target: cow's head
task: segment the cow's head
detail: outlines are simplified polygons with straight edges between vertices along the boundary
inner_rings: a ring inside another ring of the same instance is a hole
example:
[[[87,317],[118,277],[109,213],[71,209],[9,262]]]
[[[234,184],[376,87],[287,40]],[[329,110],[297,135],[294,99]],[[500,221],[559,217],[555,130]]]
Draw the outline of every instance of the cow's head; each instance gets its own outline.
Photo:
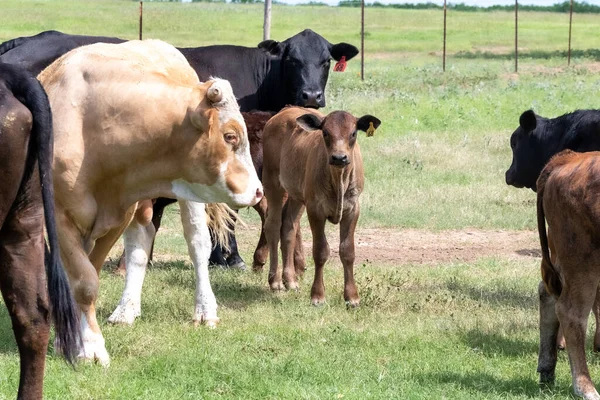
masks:
[[[519,120],[520,126],[511,134],[510,143],[513,155],[512,163],[505,176],[507,184],[519,188],[526,187],[536,191],[536,182],[538,177],[549,158],[547,146],[544,139],[544,128],[546,119],[535,114],[532,110],[528,110],[521,115]]]
[[[282,42],[267,40],[260,43],[258,47],[281,59],[281,77],[284,83],[285,96],[285,104],[307,107],[318,108],[326,105],[324,92],[328,77],[331,59],[338,61],[343,57],[348,61],[359,53],[355,46],[345,43],[331,44],[321,36],[309,29],[307,29]]]
[[[185,134],[193,136],[193,149],[182,149],[191,160],[185,165],[184,178],[173,182],[173,191],[178,198],[200,202],[224,202],[235,208],[255,205],[262,198],[263,190],[252,163],[246,127],[229,82],[221,79],[213,79],[201,84],[197,88],[200,92],[200,103],[188,110],[189,121]]]
[[[382,122],[375,117],[370,115],[365,115],[357,119],[352,115],[344,111],[334,111],[323,118],[318,115],[311,113],[304,114],[296,119],[298,125],[306,131],[311,131],[320,130],[322,134],[327,151],[329,165],[339,168],[343,168],[353,163],[353,149],[357,139],[357,130],[367,132],[371,124],[375,130]]]

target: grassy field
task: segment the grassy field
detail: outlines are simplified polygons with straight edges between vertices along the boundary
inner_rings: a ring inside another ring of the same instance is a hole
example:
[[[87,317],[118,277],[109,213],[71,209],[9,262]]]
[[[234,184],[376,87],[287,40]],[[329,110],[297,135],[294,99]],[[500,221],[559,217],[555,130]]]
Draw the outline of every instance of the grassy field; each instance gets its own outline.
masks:
[[[47,365],[45,396],[50,399],[196,399],[200,398],[271,399],[431,399],[560,399],[570,396],[570,376],[565,354],[560,355],[555,391],[540,391],[537,385],[537,287],[540,260],[487,257],[468,263],[394,264],[357,259],[357,279],[363,305],[347,312],[341,299],[342,273],[339,261],[332,259],[326,270],[328,305],[318,308],[309,306],[310,269],[299,293],[269,293],[265,275],[213,271],[211,276],[222,323],[216,330],[194,329],[190,323],[193,299],[193,277],[176,209],[170,209],[156,249],[161,255],[147,276],[140,320],[132,327],[111,326],[104,323],[119,300],[124,281],[107,271],[102,275],[98,314],[113,362],[107,371],[96,365],[79,365],[74,372],[50,352]],[[449,13],[449,57],[446,74],[441,71],[441,12],[367,9],[366,80],[361,83],[359,60],[350,62],[346,73],[330,75],[327,110],[344,109],[358,115],[370,112],[384,122],[373,138],[360,137],[367,175],[360,227],[415,228],[441,232],[448,229],[534,230],[534,193],[505,186],[504,173],[512,161],[508,141],[522,111],[530,108],[550,118],[581,108],[600,108],[600,65],[593,59],[576,57],[568,69],[565,59],[544,57],[567,46],[567,14],[521,13],[521,53],[533,55],[520,60],[520,74],[513,74],[514,62],[505,57],[512,50],[513,15],[509,13]],[[53,28],[64,32],[137,38],[137,1],[3,0],[0,16],[0,41]],[[261,41],[262,5],[144,3],[144,35],[184,46],[230,43],[252,46]],[[347,41],[359,46],[360,10],[343,8],[274,6],[272,38],[282,40],[308,27],[334,42]],[[0,399],[15,397],[18,378],[18,359],[6,308],[0,306]],[[598,48],[596,15],[574,15],[573,47],[578,50]],[[592,376],[600,376],[600,358],[590,354]],[[258,222],[254,212],[243,212],[243,218],[254,228]],[[253,248],[244,245],[242,255],[249,261]],[[469,52],[474,58],[456,57],[456,52]]]

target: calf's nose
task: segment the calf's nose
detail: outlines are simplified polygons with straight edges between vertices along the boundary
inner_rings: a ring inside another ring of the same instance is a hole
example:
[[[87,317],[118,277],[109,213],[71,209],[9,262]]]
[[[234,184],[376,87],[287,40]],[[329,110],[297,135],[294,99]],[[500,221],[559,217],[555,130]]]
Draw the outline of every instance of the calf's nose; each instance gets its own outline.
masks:
[[[263,191],[260,187],[258,188],[257,188],[255,196],[258,201],[260,201],[264,195]]]
[[[333,165],[340,166],[344,166],[349,164],[349,160],[347,155],[345,154],[333,154],[331,157],[330,164]]]

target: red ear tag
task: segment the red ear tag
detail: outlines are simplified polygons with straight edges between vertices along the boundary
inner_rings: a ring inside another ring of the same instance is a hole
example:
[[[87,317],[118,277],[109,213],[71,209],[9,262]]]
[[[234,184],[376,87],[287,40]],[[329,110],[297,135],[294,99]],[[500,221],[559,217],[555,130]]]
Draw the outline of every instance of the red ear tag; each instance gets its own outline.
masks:
[[[346,68],[346,64],[347,65],[345,56],[342,56],[340,60],[334,65],[334,71],[339,72],[344,72]]]

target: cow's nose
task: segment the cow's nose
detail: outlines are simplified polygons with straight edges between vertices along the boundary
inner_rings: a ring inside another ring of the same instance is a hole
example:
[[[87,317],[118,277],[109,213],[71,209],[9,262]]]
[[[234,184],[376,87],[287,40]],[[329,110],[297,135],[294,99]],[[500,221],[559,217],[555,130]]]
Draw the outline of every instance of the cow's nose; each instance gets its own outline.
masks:
[[[264,195],[263,190],[261,188],[257,188],[255,196],[258,201],[260,201]]]
[[[505,175],[506,184],[508,185],[512,185],[513,183],[513,178],[511,172],[510,174],[510,170],[508,170]]]
[[[324,100],[323,91],[319,90],[304,90],[302,93],[302,98],[305,107],[320,107],[324,106]]]
[[[332,154],[330,163],[331,165],[340,166],[344,166],[349,164],[348,156],[345,154]]]

